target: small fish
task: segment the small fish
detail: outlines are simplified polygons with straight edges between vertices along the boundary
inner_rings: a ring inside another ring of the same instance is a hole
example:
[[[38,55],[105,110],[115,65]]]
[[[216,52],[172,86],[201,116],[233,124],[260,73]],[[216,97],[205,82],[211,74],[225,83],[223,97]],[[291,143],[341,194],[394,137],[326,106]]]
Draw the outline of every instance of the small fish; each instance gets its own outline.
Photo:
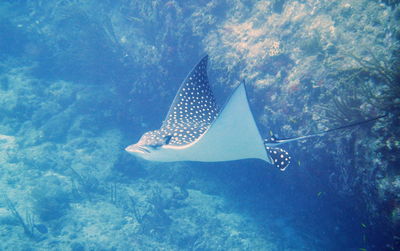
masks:
[[[324,193],[322,192],[318,192],[317,195],[319,197]]]
[[[368,227],[365,225],[367,224],[362,223],[361,222],[361,226],[364,228]]]
[[[360,251],[367,251],[367,249],[365,248],[359,248]]]

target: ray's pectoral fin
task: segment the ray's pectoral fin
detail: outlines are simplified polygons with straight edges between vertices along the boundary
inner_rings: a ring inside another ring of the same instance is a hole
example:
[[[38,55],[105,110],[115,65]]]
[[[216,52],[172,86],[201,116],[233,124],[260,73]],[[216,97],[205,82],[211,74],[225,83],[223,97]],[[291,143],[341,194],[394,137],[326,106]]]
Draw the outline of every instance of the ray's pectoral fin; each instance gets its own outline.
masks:
[[[248,100],[244,82],[243,81],[235,90],[217,117],[212,123],[207,131],[192,145],[190,145],[190,152],[193,156],[191,160],[212,162],[217,161],[226,161],[255,158],[271,162],[267,152],[250,107]]]
[[[266,149],[272,161],[272,164],[276,167],[280,169],[281,171],[285,171],[286,169],[289,165],[291,161],[291,157],[288,152],[283,149],[275,147],[271,147],[267,146]]]

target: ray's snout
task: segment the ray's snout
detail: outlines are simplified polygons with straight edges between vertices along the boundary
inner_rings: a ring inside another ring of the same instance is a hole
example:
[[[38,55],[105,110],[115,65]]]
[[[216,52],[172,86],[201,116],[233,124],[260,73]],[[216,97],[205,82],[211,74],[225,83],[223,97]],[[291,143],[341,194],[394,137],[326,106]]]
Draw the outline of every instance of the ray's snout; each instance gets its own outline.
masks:
[[[136,152],[137,147],[136,146],[134,143],[133,145],[129,145],[129,146],[125,148],[125,151],[129,152],[127,153],[132,153]]]
[[[150,151],[146,148],[137,144],[132,144],[134,145],[129,145],[129,146],[125,148],[125,152],[126,151],[132,154],[139,154],[150,153]]]

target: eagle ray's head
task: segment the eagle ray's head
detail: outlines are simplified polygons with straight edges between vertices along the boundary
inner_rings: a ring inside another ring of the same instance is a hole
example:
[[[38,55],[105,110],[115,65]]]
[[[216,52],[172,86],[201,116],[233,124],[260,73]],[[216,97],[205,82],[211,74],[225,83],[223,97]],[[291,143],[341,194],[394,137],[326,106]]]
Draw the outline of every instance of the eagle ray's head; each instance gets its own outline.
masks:
[[[150,131],[143,134],[139,141],[135,144],[130,145],[124,149],[127,151],[127,152],[137,157],[144,158],[142,159],[150,160],[154,158],[155,153],[159,152],[161,148],[165,143],[165,139],[159,130],[154,130],[156,131]]]

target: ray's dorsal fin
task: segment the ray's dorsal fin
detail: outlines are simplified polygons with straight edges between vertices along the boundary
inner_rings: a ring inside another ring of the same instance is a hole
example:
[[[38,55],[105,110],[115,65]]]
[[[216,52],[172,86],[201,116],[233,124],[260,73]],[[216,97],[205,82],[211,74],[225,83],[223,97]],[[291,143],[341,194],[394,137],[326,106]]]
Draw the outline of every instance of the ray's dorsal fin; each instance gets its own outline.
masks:
[[[170,135],[172,136],[169,142],[170,145],[183,145],[191,143],[204,133],[215,119],[218,113],[217,107],[213,93],[209,85],[207,74],[207,66],[208,56],[204,56],[196,66],[192,70],[185,79],[181,85],[172,103],[160,130],[166,135]]]

